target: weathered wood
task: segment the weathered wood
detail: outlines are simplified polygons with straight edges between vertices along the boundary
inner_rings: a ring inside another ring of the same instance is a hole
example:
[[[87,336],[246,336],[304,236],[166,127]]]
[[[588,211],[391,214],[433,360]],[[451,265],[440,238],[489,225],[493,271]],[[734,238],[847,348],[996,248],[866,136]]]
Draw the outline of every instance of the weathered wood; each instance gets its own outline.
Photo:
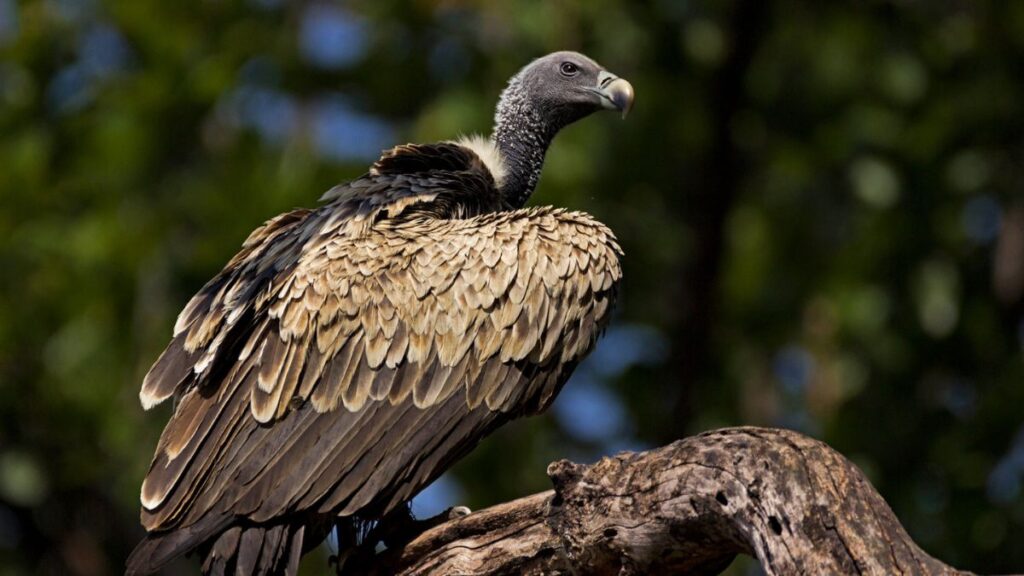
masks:
[[[428,530],[402,548],[378,554],[368,573],[405,575],[450,574],[496,575],[513,574],[718,574],[739,554],[754,555],[768,575],[809,574],[964,574],[927,555],[910,538],[884,500],[852,463],[823,443],[791,431],[746,427],[713,431],[646,452],[618,454],[588,466],[558,460],[547,468],[555,489],[479,511]]]

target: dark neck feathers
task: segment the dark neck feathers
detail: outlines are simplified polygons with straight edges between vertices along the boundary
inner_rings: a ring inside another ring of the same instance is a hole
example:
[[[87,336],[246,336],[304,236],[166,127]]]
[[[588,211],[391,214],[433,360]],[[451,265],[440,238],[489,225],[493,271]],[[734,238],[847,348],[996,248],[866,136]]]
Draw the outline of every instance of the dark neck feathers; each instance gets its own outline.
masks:
[[[510,205],[520,207],[526,203],[538,183],[547,149],[559,128],[548,121],[531,105],[518,77],[515,77],[503,92],[496,111],[494,131],[491,138],[498,148],[503,158],[506,169],[506,174],[501,189],[502,195]]]

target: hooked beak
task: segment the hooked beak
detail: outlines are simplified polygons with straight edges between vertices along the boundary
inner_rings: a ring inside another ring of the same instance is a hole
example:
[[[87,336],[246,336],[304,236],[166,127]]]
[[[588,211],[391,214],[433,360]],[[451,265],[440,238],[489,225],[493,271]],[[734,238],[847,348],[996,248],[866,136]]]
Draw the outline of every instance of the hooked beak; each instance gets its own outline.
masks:
[[[620,111],[624,119],[632,107],[634,99],[634,91],[632,85],[627,81],[607,71],[601,71],[598,76],[598,86],[590,90],[599,96],[602,108]]]

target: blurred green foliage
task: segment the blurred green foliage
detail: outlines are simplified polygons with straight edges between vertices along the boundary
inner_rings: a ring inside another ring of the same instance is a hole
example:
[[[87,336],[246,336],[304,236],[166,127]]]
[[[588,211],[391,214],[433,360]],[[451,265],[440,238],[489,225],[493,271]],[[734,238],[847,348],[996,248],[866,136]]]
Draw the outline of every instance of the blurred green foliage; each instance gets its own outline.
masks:
[[[1024,193],[1024,2],[868,2],[845,5],[793,1],[597,0],[589,2],[357,1],[338,4],[276,0],[165,2],[153,0],[0,0],[0,573],[116,573],[141,532],[136,520],[137,490],[168,409],[144,414],[135,399],[141,377],[168,340],[175,313],[260,222],[294,206],[309,206],[333,183],[360,175],[381,147],[486,131],[503,81],[531,58],[556,49],[580,49],[634,83],[639,103],[626,123],[606,114],[571,127],[555,142],[535,201],[591,211],[617,231],[626,251],[626,278],[615,326],[550,415],[514,424],[486,442],[453,472],[440,496],[478,507],[548,487],[544,466],[555,457],[590,459],[622,449],[656,445],[715,426],[752,424],[794,427],[826,441],[860,464],[925,550],[959,567],[988,573],[1024,570]],[[322,574],[320,557],[306,569]]]

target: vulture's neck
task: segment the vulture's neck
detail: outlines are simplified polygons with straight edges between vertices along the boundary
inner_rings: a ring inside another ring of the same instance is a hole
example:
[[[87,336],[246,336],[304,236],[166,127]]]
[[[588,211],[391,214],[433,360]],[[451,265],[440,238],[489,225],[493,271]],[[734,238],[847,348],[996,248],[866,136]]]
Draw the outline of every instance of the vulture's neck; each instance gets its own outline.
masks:
[[[538,183],[547,149],[559,128],[544,120],[538,112],[530,106],[519,83],[514,79],[502,94],[495,116],[495,124],[491,139],[499,151],[505,169],[502,181],[499,186],[503,196],[510,205],[520,207],[526,203]]]

